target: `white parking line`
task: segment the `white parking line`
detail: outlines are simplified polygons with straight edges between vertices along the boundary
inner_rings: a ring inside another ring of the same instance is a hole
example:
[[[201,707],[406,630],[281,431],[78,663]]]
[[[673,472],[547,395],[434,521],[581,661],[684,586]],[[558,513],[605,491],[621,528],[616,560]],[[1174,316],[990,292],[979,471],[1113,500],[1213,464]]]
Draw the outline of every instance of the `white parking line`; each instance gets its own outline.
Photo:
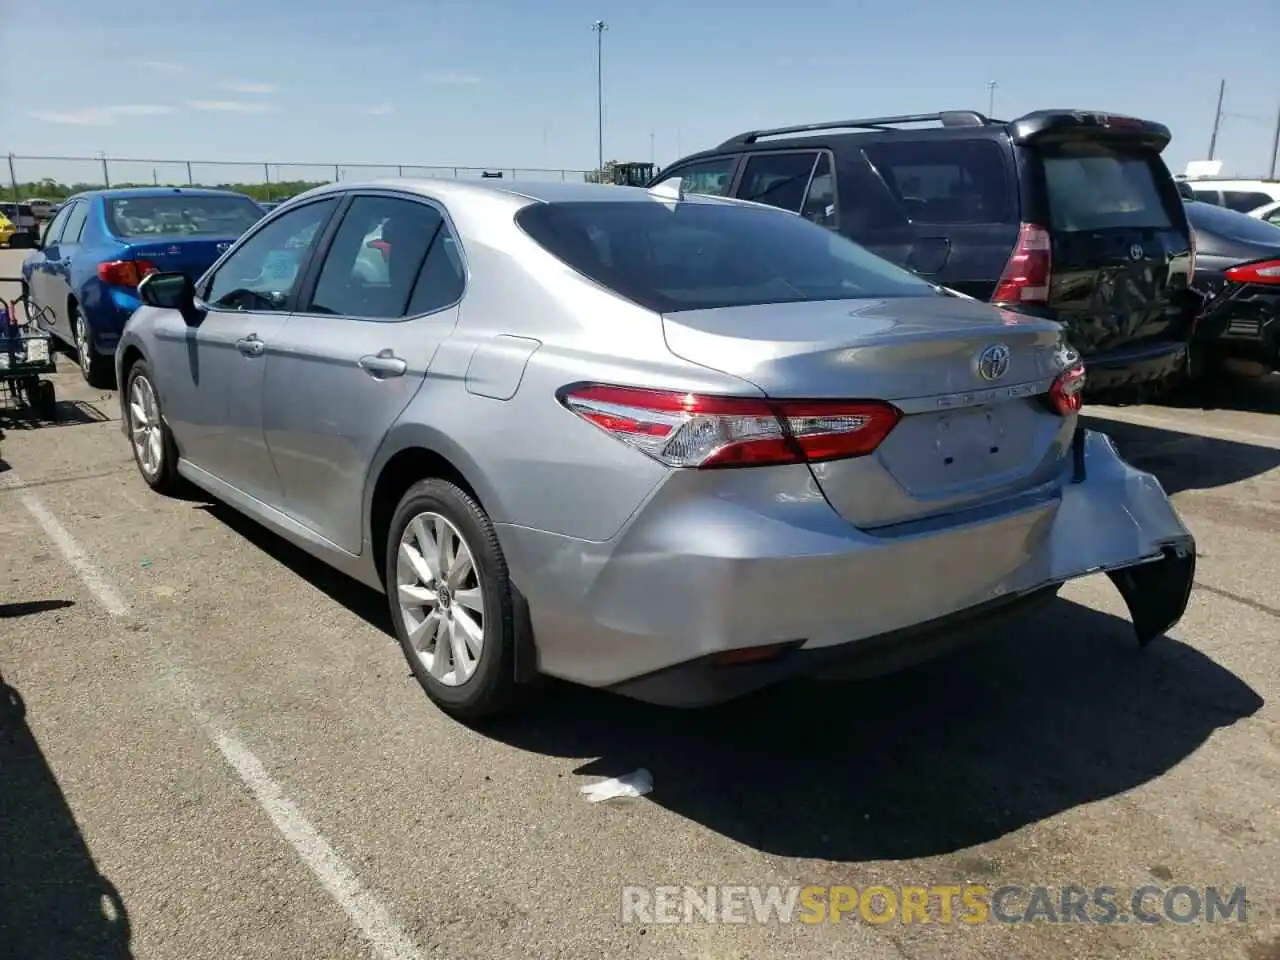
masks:
[[[373,947],[376,955],[383,960],[421,960],[421,955],[384,905],[364,887],[356,875],[271,777],[257,757],[234,736],[215,727],[207,727],[207,731],[227,761],[271,819],[276,828]]]
[[[242,741],[223,726],[202,715],[197,698],[187,684],[179,683],[183,702],[284,839],[369,942],[378,960],[422,960],[422,955],[401,928],[385,905],[361,883],[358,877],[271,776],[256,755]],[[130,609],[120,594],[77,541],[35,495],[21,488],[21,480],[11,471],[3,479],[3,485],[10,487],[90,591],[112,617],[123,615]]]
[[[128,612],[128,606],[122,597],[80,545],[35,495],[28,490],[16,489],[18,498],[77,574],[86,587],[111,616],[121,616]],[[9,472],[4,479],[7,486],[21,488],[21,481],[14,473]]]

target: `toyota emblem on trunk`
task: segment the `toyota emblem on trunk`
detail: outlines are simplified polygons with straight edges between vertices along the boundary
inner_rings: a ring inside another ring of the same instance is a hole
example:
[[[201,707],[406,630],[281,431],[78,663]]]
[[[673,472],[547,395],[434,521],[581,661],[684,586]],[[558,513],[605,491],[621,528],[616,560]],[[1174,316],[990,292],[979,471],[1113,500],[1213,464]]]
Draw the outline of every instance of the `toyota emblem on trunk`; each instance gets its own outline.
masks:
[[[1003,344],[995,344],[987,347],[981,351],[976,360],[976,369],[979,377],[987,381],[994,381],[1003,377],[1007,372],[1010,364],[1011,354],[1009,348]]]
[[[1142,245],[1135,243],[1129,248],[1129,255],[1132,260],[1137,261],[1144,258],[1145,252]]]

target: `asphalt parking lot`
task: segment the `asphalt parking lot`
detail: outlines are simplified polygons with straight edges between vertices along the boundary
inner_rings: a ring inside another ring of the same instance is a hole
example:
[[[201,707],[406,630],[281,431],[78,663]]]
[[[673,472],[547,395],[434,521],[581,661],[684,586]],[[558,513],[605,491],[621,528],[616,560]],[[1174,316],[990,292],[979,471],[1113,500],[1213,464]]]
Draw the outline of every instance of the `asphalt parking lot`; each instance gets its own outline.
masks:
[[[1131,461],[1158,474],[1200,544],[1197,584],[1187,616],[1167,637],[1137,651],[1120,598],[1102,575],[1070,585],[1048,611],[982,645],[877,682],[791,685],[710,711],[678,713],[555,684],[524,717],[475,731],[444,718],[418,689],[393,639],[383,597],[345,580],[219,504],[154,496],[138,477],[119,425],[115,394],[88,389],[67,357],[60,358],[58,424],[0,415],[0,670],[12,691],[0,740],[0,955],[20,960],[91,958],[591,958],[1100,958],[1278,960],[1280,948],[1280,377],[1200,391],[1170,404],[1102,411],[1093,418]],[[621,921],[625,886],[855,886],[1117,887],[1121,903],[1139,886],[1248,889],[1245,922],[983,923],[740,923]],[[654,791],[643,799],[585,803],[581,785],[644,767],[653,773]],[[16,273],[21,254],[0,252],[0,276]]]

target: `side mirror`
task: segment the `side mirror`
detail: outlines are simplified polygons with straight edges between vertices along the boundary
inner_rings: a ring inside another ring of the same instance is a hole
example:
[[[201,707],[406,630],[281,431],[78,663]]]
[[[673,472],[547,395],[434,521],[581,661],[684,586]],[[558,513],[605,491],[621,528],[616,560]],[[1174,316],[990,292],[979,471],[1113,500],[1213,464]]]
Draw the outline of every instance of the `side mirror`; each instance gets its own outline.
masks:
[[[139,299],[146,305],[180,312],[188,323],[193,325],[199,322],[203,315],[195,306],[195,291],[193,282],[183,273],[172,272],[150,274],[142,279],[138,286]]]

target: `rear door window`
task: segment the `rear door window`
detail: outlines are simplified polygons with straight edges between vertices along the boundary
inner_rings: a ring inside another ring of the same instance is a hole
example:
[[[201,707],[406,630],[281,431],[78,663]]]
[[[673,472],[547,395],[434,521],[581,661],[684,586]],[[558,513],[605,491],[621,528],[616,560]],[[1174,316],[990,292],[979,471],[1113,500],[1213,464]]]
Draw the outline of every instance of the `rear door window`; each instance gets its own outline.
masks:
[[[42,246],[47,247],[55,245],[59,242],[68,218],[72,211],[70,206],[64,206],[59,211],[47,228],[42,239]]]
[[[863,152],[891,193],[907,219],[913,222],[936,224],[987,224],[1012,222],[1017,216],[1010,176],[1001,147],[989,140],[896,141],[868,144]]]
[[[1216,190],[1195,189],[1193,190],[1196,200],[1206,203],[1216,205],[1222,205],[1222,196],[1220,192]]]
[[[797,213],[801,211],[812,174],[819,155],[817,151],[756,154],[748,159],[736,193],[740,199],[767,204],[782,209]]]
[[[1223,191],[1223,205],[1229,209],[1244,213],[1247,213],[1273,202],[1273,198],[1268,194],[1259,192],[1233,191]]]
[[[65,244],[78,244],[82,237],[89,210],[89,204],[86,200],[75,204],[68,218],[61,242]]]
[[[327,254],[309,304],[303,312],[377,319],[395,319],[405,316],[414,284],[425,258],[443,223],[443,216],[434,206],[412,200],[382,196],[357,196],[347,210]]]
[[[1169,229],[1174,225],[1161,193],[1158,177],[1168,175],[1158,157],[1148,153],[1119,151],[1109,146],[1093,143],[1067,143],[1042,151],[1051,225],[1054,231],[1071,232],[1123,228]]]

